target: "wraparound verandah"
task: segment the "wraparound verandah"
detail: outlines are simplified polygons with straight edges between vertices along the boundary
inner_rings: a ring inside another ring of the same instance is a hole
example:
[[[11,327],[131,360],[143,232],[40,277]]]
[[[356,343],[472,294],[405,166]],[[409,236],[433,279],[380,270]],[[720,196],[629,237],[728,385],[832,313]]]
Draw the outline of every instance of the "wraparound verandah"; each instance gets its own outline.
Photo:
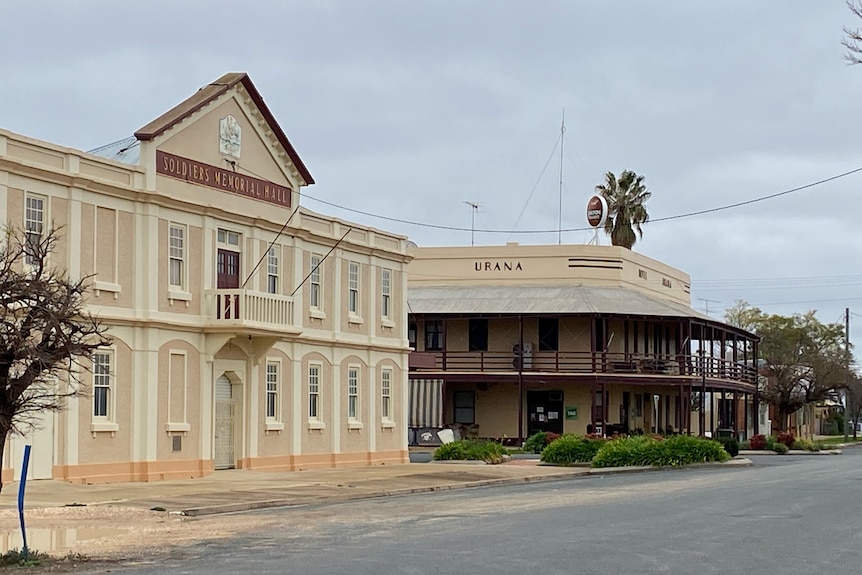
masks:
[[[642,376],[595,376],[503,374],[449,374],[411,374],[423,379],[411,379],[411,387],[421,384],[426,397],[439,396],[439,401],[426,402],[436,413],[432,419],[422,420],[422,410],[414,410],[413,419],[421,425],[458,428],[462,435],[498,439],[517,445],[536,431],[583,434],[594,433],[609,435],[616,433],[683,433],[716,435],[719,430],[728,430],[736,436],[745,437],[758,433],[758,399],[754,386],[743,383],[678,377],[649,379]]]

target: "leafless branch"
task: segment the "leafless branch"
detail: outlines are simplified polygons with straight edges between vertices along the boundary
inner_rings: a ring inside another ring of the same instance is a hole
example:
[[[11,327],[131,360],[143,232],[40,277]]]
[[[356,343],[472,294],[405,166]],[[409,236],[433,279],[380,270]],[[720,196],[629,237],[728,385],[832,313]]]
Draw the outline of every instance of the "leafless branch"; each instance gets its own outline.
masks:
[[[845,58],[851,65],[856,64],[862,64],[862,30],[856,28],[844,27],[845,38],[842,40],[842,44],[846,49]],[[862,20],[862,0],[846,0],[847,6],[856,17]]]

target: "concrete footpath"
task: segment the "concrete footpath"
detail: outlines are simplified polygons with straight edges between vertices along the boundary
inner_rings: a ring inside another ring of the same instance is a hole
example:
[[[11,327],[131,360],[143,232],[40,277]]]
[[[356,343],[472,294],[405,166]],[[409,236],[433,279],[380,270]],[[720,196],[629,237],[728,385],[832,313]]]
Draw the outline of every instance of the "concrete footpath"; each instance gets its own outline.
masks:
[[[189,516],[199,516],[273,507],[314,505],[427,492],[535,482],[560,481],[593,474],[651,471],[658,468],[641,468],[591,469],[587,467],[558,467],[538,465],[536,460],[517,459],[500,465],[488,465],[470,462],[440,463],[419,463],[343,469],[325,469],[294,472],[271,472],[236,470],[218,471],[204,478],[153,482],[120,483],[93,485],[74,484],[51,480],[31,480],[26,483],[25,505],[27,509],[81,505],[109,505],[164,510]],[[17,508],[18,482],[4,485],[0,497],[0,508]],[[739,458],[725,464],[706,464],[692,467],[735,467],[753,465],[749,459]]]

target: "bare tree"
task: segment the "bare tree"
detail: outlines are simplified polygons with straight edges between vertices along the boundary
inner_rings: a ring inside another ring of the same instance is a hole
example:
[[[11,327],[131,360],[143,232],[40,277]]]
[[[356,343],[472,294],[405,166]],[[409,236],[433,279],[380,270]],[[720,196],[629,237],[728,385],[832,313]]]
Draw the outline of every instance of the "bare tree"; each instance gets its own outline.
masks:
[[[0,461],[10,433],[26,434],[37,426],[44,412],[64,409],[67,398],[83,394],[87,387],[80,377],[88,364],[87,360],[95,349],[109,344],[106,331],[97,318],[84,311],[84,295],[87,288],[86,279],[72,280],[65,271],[50,267],[50,258],[58,239],[58,230],[52,227],[45,235],[16,229],[7,229],[0,247]]]
[[[856,28],[844,27],[845,38],[843,39],[842,44],[848,50],[845,54],[845,59],[851,64],[862,64],[862,30]],[[846,0],[847,5],[853,14],[860,19],[862,19],[862,0]]]

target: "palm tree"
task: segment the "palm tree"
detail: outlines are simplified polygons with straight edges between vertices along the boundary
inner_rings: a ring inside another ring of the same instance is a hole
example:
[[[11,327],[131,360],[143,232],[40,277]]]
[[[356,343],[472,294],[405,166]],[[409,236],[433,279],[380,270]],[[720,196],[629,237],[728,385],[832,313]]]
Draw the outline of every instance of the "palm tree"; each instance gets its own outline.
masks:
[[[624,170],[618,178],[611,172],[606,173],[604,184],[596,185],[596,192],[606,199],[608,206],[608,217],[605,223],[605,232],[610,236],[612,245],[621,246],[630,249],[636,243],[638,236],[642,238],[642,230],[641,225],[647,222],[649,218],[645,203],[651,196],[644,183],[644,178],[629,170]]]

